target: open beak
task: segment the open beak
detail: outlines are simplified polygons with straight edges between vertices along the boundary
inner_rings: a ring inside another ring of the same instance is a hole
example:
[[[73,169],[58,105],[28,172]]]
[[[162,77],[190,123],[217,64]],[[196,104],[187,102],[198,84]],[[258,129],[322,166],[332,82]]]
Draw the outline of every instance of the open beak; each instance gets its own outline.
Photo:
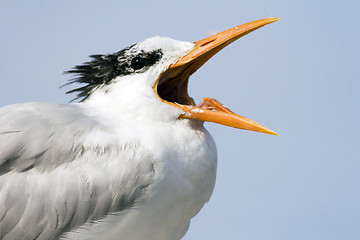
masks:
[[[279,20],[279,18],[268,18],[247,23],[227,30],[201,40],[195,42],[195,48],[189,53],[170,66],[160,77],[154,86],[154,90],[161,100],[184,111],[182,118],[195,119],[217,123],[236,128],[276,135],[277,133],[247,118],[234,113],[216,100],[211,98],[204,98],[203,102],[195,106],[193,99],[188,95],[187,90],[189,76],[195,72],[213,56],[222,49],[238,39],[259,28]]]

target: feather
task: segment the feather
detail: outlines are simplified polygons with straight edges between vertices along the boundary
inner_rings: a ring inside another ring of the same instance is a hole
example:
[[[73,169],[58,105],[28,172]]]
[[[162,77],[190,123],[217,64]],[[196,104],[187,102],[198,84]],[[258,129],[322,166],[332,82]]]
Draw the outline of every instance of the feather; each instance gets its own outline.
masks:
[[[69,74],[73,74],[76,76],[68,81],[66,85],[75,83],[84,84],[86,85],[69,91],[67,93],[71,93],[78,92],[78,96],[74,100],[81,98],[84,100],[96,89],[104,85],[108,84],[117,77],[145,71],[151,66],[158,62],[162,58],[162,53],[160,49],[149,52],[140,51],[136,54],[137,48],[136,44],[134,44],[129,47],[112,54],[101,55],[99,54],[89,56],[92,60],[81,65],[76,66],[72,69],[64,73]]]
[[[63,233],[91,221],[99,220],[111,213],[119,212],[133,207],[143,194],[145,189],[150,185],[153,173],[153,163],[141,161],[139,151],[147,156],[146,150],[135,144],[130,147],[109,148],[108,144],[114,145],[118,144],[108,128],[94,118],[86,115],[80,105],[69,105],[34,103],[28,103],[19,105],[12,105],[0,109],[0,164],[0,206],[5,206],[0,209],[0,239],[53,239],[58,237]],[[98,132],[110,139],[101,142],[85,145],[88,136]],[[140,164],[140,160],[143,167],[134,169],[124,166]],[[107,162],[99,172],[98,162]]]

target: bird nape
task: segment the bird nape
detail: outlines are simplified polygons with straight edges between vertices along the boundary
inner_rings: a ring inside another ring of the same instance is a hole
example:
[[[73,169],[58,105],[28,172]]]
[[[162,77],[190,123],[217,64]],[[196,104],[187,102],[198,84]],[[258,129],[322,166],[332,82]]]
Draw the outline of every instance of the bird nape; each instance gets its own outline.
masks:
[[[216,146],[211,136],[203,126],[205,120],[236,128],[278,135],[269,129],[247,118],[237,115],[213,98],[206,98],[197,106],[187,91],[189,77],[214,55],[232,42],[257,29],[278,20],[278,18],[268,18],[241,25],[193,43],[158,37],[150,38],[113,54],[91,56],[92,60],[67,72],[76,75],[69,83],[84,84],[68,93],[77,92],[80,103],[66,104],[30,103],[11,105],[0,108],[0,207],[0,239],[123,239],[181,239],[187,231],[190,221],[210,198],[215,182],[217,159]]]

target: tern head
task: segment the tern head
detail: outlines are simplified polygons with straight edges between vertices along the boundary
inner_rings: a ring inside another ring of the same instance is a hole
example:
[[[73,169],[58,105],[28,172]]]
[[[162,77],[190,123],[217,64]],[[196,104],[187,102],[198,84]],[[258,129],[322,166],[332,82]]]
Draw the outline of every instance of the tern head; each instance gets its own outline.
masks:
[[[134,44],[120,51],[105,55],[91,55],[92,61],[80,65],[67,72],[77,75],[68,83],[80,83],[86,85],[72,90],[66,93],[77,92],[81,101],[96,105],[100,107],[110,105],[116,108],[121,114],[136,121],[137,118],[146,118],[159,121],[178,121],[184,119],[189,119],[195,121],[209,121],[241,129],[277,135],[275,132],[245,117],[235,114],[215,99],[205,97],[203,102],[197,105],[189,95],[187,90],[189,78],[196,71],[214,55],[229,44],[255,30],[280,19],[277,18],[268,18],[247,23],[227,30],[193,43],[178,41],[169,38],[155,37],[147,39],[142,42]]]

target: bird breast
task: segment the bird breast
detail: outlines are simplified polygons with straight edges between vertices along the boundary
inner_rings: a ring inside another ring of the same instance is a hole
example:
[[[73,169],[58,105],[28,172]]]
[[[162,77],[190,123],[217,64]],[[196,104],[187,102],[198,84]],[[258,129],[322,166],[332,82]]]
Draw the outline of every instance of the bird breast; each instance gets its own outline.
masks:
[[[156,129],[156,137],[152,137],[148,143],[150,148],[155,149],[156,159],[154,167],[155,173],[153,188],[157,204],[159,201],[158,197],[163,199],[162,210],[166,216],[173,212],[174,220],[178,217],[187,222],[199,212],[202,207],[209,199],[212,193],[214,187],[216,175],[217,157],[216,147],[212,137],[203,126],[202,122],[190,120],[183,120],[163,130]]]
[[[138,168],[151,165],[152,173],[151,179],[142,196],[131,210],[119,216],[112,216],[102,222],[110,222],[104,227],[108,229],[105,235],[99,235],[99,239],[116,239],[120,236],[124,239],[167,239],[181,239],[186,232],[190,221],[210,198],[214,187],[216,175],[217,156],[215,144],[211,136],[203,126],[201,122],[189,120],[182,120],[174,124],[165,124],[148,126],[143,129],[137,128],[138,132],[141,136],[141,146],[144,152],[151,153],[141,159],[142,163]],[[94,226],[100,228],[101,226]]]

